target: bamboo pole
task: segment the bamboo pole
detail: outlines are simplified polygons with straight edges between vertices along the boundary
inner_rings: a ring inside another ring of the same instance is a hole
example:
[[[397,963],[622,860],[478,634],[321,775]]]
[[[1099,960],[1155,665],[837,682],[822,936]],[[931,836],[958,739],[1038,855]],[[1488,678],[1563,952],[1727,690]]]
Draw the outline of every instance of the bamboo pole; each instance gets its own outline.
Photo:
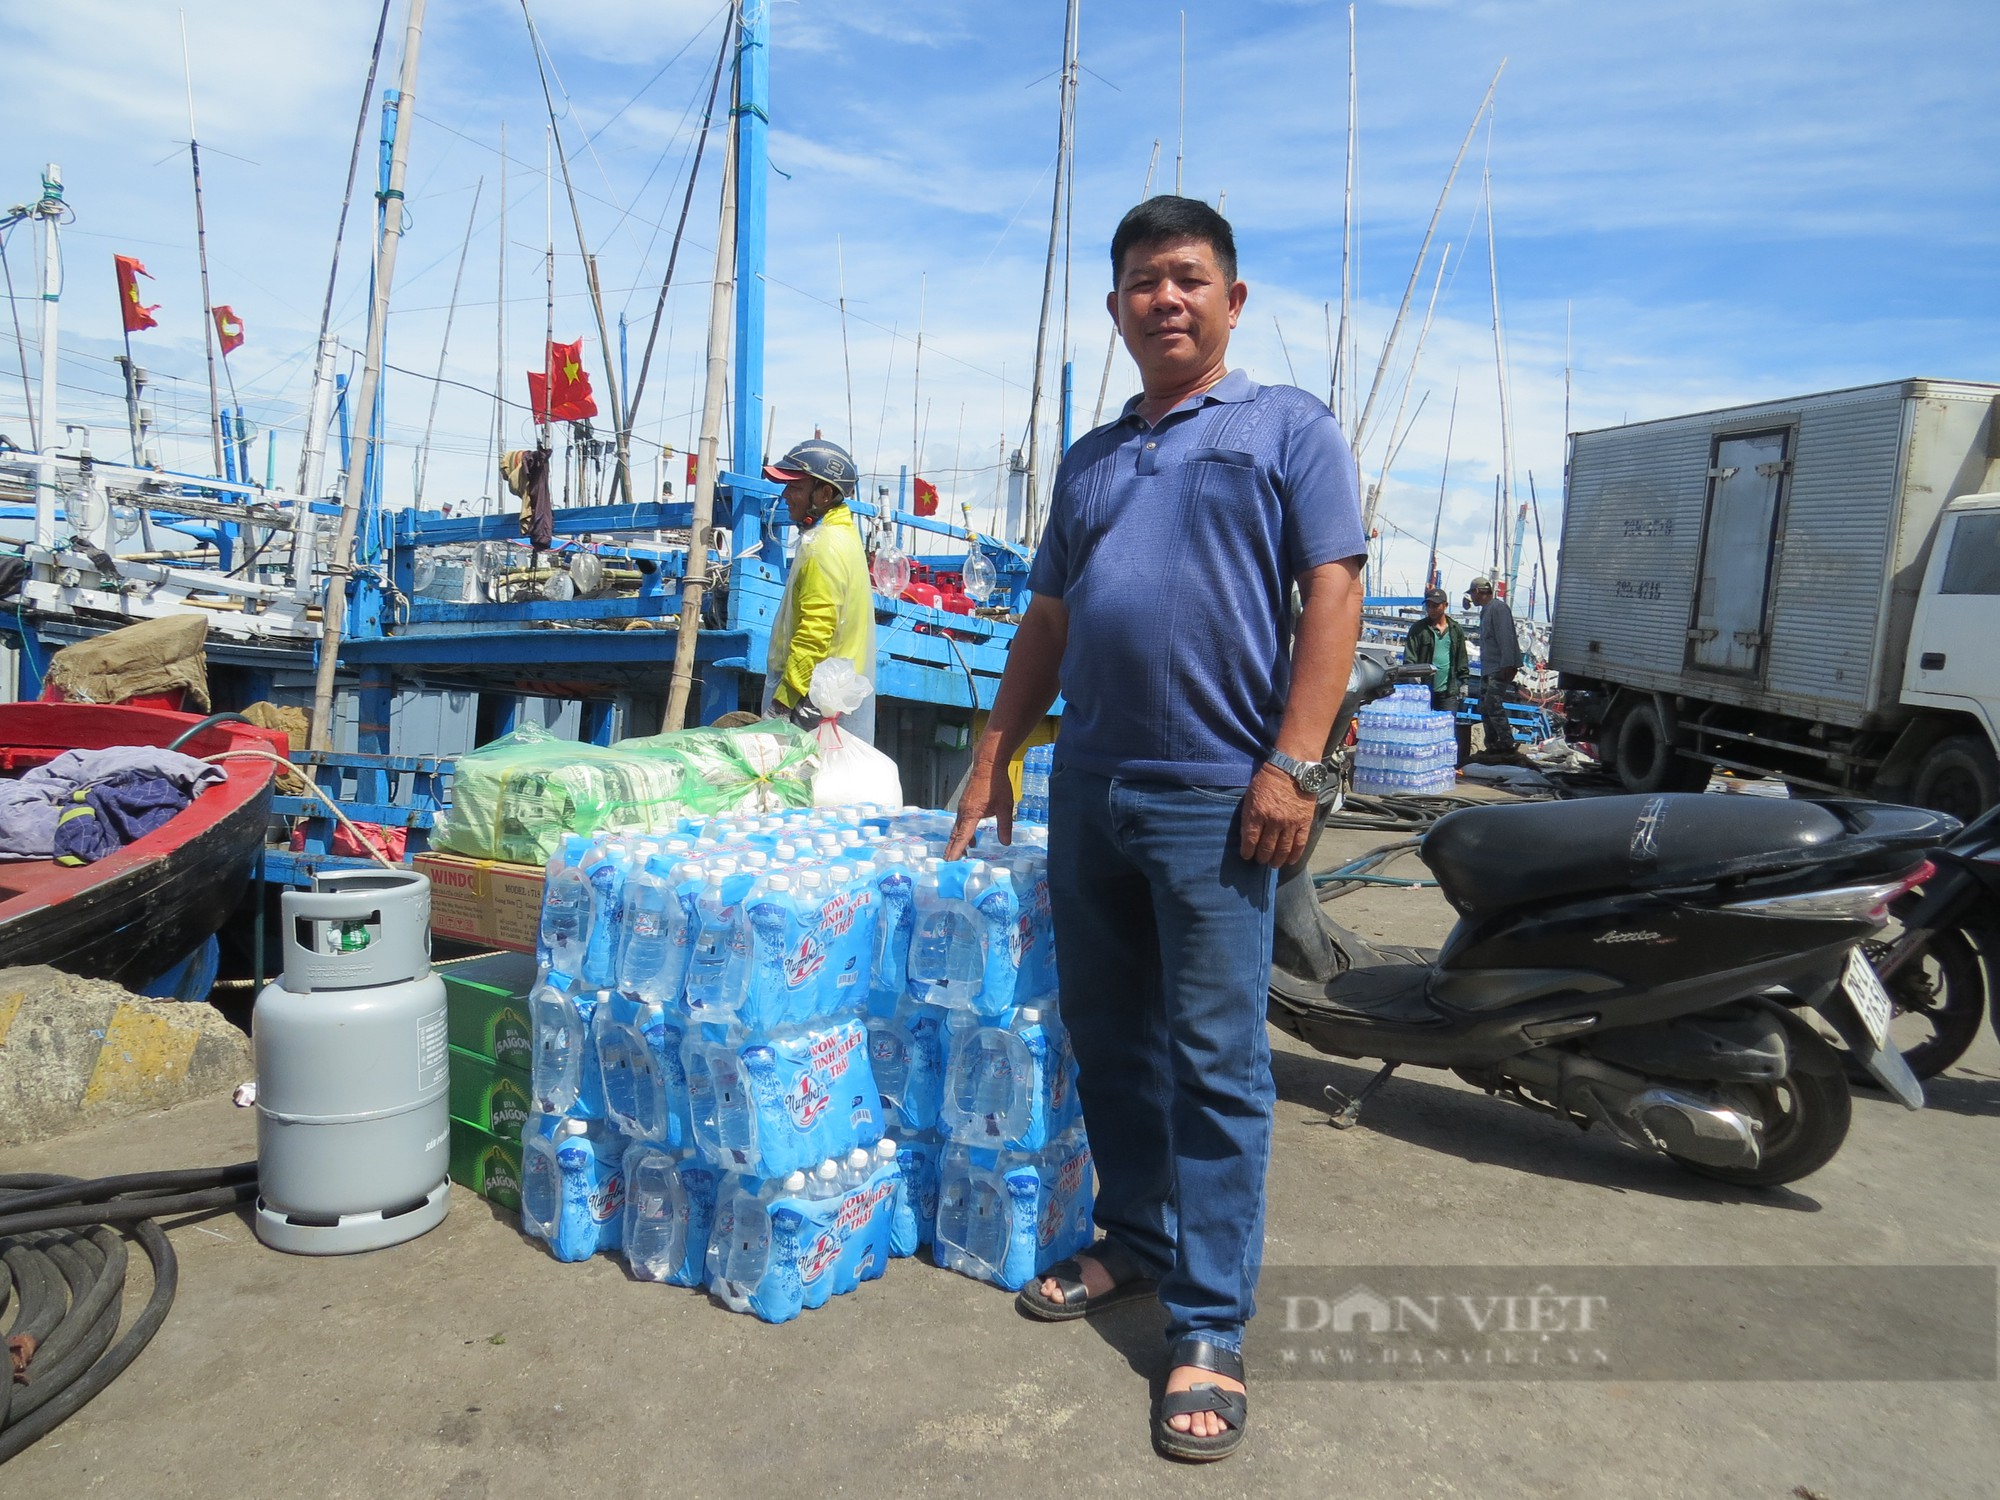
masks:
[[[311,749],[330,749],[338,655],[347,608],[346,581],[353,571],[352,557],[362,497],[368,444],[379,444],[380,436],[374,429],[376,394],[380,383],[390,295],[403,218],[401,211],[426,0],[411,0],[399,84],[399,106],[391,153],[389,182],[384,194],[388,209],[378,250],[364,364],[355,407],[357,461],[350,463],[345,479],[340,518],[330,564],[309,737]]]
[[[729,348],[735,290],[737,155],[733,139],[724,159],[720,212],[707,347],[707,367],[692,517],[673,670],[662,728],[664,733],[681,729],[686,713],[709,565],[708,530],[712,522],[719,456],[719,437],[728,380]]]

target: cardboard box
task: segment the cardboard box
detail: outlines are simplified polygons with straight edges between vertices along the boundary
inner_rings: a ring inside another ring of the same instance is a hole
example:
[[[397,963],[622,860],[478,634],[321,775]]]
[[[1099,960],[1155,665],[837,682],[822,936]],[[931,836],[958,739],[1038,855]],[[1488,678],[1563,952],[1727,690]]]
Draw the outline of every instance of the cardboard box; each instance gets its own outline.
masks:
[[[530,953],[535,950],[545,874],[541,867],[467,858],[452,854],[424,853],[413,859],[413,866],[432,880],[431,927],[437,935]]]
[[[517,1138],[533,1110],[532,1082],[529,1073],[455,1047],[449,1047],[449,1113],[453,1118],[503,1137]]]
[[[522,1174],[522,1150],[518,1131],[510,1138],[487,1131],[467,1121],[454,1118],[450,1121],[450,1152],[448,1172],[451,1179],[501,1207],[516,1213],[520,1210]]]
[[[446,985],[448,1016],[447,1040],[454,1048],[527,1072],[532,1066],[532,1026],[528,1000],[536,969],[532,956],[507,952],[438,965],[436,971]]]

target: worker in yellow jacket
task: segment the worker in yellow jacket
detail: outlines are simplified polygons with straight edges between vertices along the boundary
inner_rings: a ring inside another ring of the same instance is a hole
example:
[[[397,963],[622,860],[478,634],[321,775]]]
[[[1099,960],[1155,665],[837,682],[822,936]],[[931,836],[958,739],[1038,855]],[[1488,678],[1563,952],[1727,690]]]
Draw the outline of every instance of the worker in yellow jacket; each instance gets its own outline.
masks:
[[[809,700],[812,672],[824,659],[845,657],[872,686],[876,679],[873,601],[869,565],[848,500],[858,483],[858,470],[846,450],[818,436],[794,446],[777,464],[765,466],[766,477],[783,484],[786,505],[800,537],[772,629],[763,706],[766,716],[786,715],[803,724],[816,724],[821,717]],[[875,699],[872,693],[859,708],[841,718],[841,727],[871,744],[874,736]]]

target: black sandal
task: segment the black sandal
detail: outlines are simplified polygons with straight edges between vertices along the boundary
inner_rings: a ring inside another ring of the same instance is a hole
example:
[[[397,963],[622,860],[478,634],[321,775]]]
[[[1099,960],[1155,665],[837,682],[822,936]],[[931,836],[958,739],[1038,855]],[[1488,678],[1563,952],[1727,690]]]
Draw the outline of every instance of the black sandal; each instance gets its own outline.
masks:
[[[1083,1282],[1081,1268],[1076,1257],[1063,1260],[1029,1282],[1017,1295],[1017,1308],[1025,1315],[1048,1323],[1073,1320],[1135,1298],[1152,1294],[1157,1283],[1132,1253],[1115,1241],[1104,1237],[1081,1254],[1096,1260],[1111,1278],[1114,1285],[1100,1296],[1090,1296]],[[1041,1282],[1048,1279],[1056,1280],[1063,1299],[1058,1301],[1042,1295]]]
[[[1247,1424],[1248,1395],[1203,1381],[1182,1392],[1161,1395],[1153,1423],[1154,1446],[1165,1456],[1193,1462],[1207,1462],[1230,1456],[1242,1441]],[[1189,1366],[1218,1373],[1240,1382],[1244,1379],[1244,1367],[1240,1354],[1194,1335],[1177,1341],[1168,1358],[1168,1370]],[[1211,1411],[1221,1417],[1226,1429],[1213,1437],[1199,1437],[1172,1428],[1169,1418]]]

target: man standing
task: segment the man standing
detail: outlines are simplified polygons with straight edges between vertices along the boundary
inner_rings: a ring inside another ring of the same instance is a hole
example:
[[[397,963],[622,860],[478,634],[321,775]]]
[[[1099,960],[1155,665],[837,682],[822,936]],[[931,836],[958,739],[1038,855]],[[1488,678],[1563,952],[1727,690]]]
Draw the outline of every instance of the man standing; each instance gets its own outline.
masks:
[[[873,599],[868,561],[848,502],[859,476],[851,457],[838,445],[817,436],[796,445],[776,465],[765,465],[765,476],[785,486],[783,499],[801,535],[772,628],[763,709],[766,716],[786,715],[810,730],[821,718],[809,699],[812,671],[829,657],[847,658],[872,687],[876,681]],[[857,710],[841,718],[841,728],[873,743],[876,699],[872,693]]]
[[[1010,756],[1061,691],[1068,700],[1050,784],[1050,880],[1061,961],[1061,1010],[1079,1065],[1079,1091],[1098,1175],[1097,1244],[1021,1292],[1024,1313],[1058,1322],[1155,1289],[1168,1315],[1166,1375],[1152,1430],[1157,1448],[1174,1458],[1219,1459],[1238,1446],[1248,1417],[1240,1350],[1261,1263],[1265,1182],[1275,1097],[1265,1019],[1277,872],[1302,854],[1316,811],[1327,739],[1347,682],[1360,626],[1361,531],[1353,456],[1326,406],[1295,387],[1262,386],[1227,365],[1228,340],[1246,301],[1229,223],[1200,201],[1163,194],[1132,209],[1113,234],[1110,312],[1144,384],[1120,418],[1076,441],[1058,470],[1022,622],[968,781],[948,853],[961,853],[986,814],[1011,837]]]
[[[1504,757],[1518,753],[1506,707],[1522,660],[1513,616],[1505,600],[1496,596],[1490,579],[1478,576],[1471,584],[1471,601],[1480,611],[1482,680],[1480,710],[1487,751]]]
[[[1459,724],[1456,718],[1469,676],[1469,661],[1464,628],[1449,617],[1447,592],[1434,586],[1423,594],[1427,614],[1411,626],[1406,636],[1405,663],[1431,666],[1434,670],[1431,692],[1432,710],[1453,713],[1459,760],[1463,764],[1469,752],[1469,726]]]

